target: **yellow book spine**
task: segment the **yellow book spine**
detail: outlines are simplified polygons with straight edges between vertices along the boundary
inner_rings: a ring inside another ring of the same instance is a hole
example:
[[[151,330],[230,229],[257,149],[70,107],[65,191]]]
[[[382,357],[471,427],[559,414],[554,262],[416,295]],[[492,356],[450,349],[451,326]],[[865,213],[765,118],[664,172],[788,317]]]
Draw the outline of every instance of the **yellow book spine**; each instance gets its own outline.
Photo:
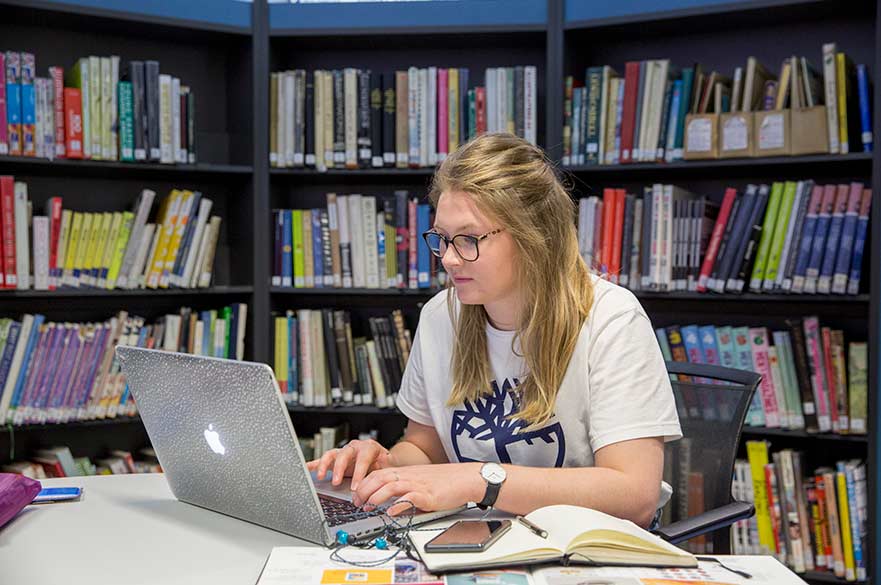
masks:
[[[192,191],[183,191],[180,208],[175,223],[169,247],[160,278],[159,284],[160,288],[168,288],[172,271],[179,251],[185,229],[192,211],[192,204],[194,199],[194,195]]]
[[[450,68],[448,74],[448,153],[452,153],[458,148],[459,142],[459,116],[458,105],[462,102],[459,98],[459,77],[457,68]]]
[[[314,261],[312,236],[312,214],[311,210],[302,210],[302,232],[304,264],[305,288],[314,288]]]
[[[98,288],[106,288],[106,284],[110,266],[116,250],[122,222],[123,212],[112,212],[109,234],[104,246],[103,256],[101,262],[101,267],[98,273]]]
[[[840,52],[836,54],[836,81],[838,97],[839,140],[841,154],[846,154],[849,152],[847,122],[847,68],[846,55]]]
[[[850,522],[847,496],[846,475],[842,472],[836,472],[837,493],[839,513],[839,523],[841,535],[845,566],[845,579],[853,582],[856,578],[855,564]]]
[[[109,267],[106,282],[106,289],[115,289],[116,283],[131,233],[131,228],[135,214],[129,210],[121,214],[121,219],[119,231],[116,241],[116,246]]]
[[[287,393],[288,371],[288,349],[289,345],[287,319],[286,317],[275,317],[275,364],[274,368],[279,386],[279,390],[283,395]]]
[[[167,210],[161,224],[157,225],[158,234],[156,250],[150,262],[147,274],[146,285],[149,288],[156,289],[159,285],[159,281],[164,265],[177,216],[182,196],[181,191],[175,190],[168,197],[170,200],[166,208]]]
[[[759,542],[764,554],[772,554],[775,549],[774,536],[769,509],[764,470],[765,466],[769,463],[768,458],[768,444],[764,441],[747,441],[747,454],[751,472],[754,494],[754,502],[759,534]]]
[[[74,260],[73,279],[75,282],[74,286],[79,286],[83,271],[85,270],[86,257],[88,252],[93,223],[95,214],[91,213],[84,213],[76,252],[76,256]]]
[[[91,251],[91,267],[89,277],[89,285],[95,286],[100,276],[105,250],[109,237],[113,216],[110,212],[98,214],[100,228],[97,230],[94,247]]]
[[[70,230],[67,239],[67,244],[65,252],[63,278],[64,285],[70,285],[73,279],[75,259],[82,226],[83,216],[82,212],[71,212]]]

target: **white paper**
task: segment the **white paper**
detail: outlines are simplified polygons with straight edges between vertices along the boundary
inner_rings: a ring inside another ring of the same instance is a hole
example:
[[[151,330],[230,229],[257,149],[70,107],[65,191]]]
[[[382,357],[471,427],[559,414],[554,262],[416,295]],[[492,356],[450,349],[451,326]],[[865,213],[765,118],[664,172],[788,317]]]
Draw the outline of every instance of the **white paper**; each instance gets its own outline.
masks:
[[[765,116],[759,128],[758,147],[761,150],[781,149],[785,146],[784,137],[784,122],[783,113],[778,114],[770,114]]]
[[[748,129],[746,119],[741,116],[734,116],[725,120],[722,130],[722,151],[737,151],[746,149],[748,146]]]
[[[712,152],[712,120],[708,118],[698,118],[690,121],[687,127],[686,138],[686,151],[698,153],[708,152]]]

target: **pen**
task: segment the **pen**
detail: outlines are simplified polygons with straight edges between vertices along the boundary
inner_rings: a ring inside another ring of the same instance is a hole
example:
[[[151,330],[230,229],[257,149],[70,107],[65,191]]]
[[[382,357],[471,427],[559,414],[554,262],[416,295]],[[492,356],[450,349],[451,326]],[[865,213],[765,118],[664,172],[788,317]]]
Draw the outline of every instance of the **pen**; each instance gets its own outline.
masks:
[[[546,530],[544,530],[522,516],[517,516],[516,519],[523,525],[536,535],[542,538],[547,538],[548,534]]]

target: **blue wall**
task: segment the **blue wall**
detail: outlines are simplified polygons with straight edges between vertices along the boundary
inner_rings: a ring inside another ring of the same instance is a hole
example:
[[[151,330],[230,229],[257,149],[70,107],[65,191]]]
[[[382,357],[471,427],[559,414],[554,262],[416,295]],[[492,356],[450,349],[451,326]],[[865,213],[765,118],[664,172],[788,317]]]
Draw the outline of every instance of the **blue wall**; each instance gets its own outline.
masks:
[[[581,0],[566,0],[565,9],[565,21],[595,20],[641,14],[674,11],[704,6],[739,4],[749,5],[749,0],[736,1],[732,0],[617,0],[613,1]]]
[[[270,4],[270,29],[309,29],[375,27],[511,25],[545,25],[547,18],[547,0],[431,0],[427,1],[393,2],[339,2],[295,4]]]
[[[171,18],[183,19],[239,27],[250,28],[251,20],[251,3],[233,0],[68,0],[53,0],[58,4],[71,5]]]

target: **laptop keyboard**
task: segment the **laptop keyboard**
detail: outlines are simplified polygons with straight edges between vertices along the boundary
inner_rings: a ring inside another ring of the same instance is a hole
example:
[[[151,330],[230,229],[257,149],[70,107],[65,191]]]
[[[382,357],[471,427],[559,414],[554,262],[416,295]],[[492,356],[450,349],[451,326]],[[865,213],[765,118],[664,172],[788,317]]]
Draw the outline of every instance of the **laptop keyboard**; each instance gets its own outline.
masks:
[[[349,501],[325,494],[318,493],[318,498],[329,526],[335,526],[349,522],[357,518],[357,516],[369,516],[370,514],[359,508]]]

